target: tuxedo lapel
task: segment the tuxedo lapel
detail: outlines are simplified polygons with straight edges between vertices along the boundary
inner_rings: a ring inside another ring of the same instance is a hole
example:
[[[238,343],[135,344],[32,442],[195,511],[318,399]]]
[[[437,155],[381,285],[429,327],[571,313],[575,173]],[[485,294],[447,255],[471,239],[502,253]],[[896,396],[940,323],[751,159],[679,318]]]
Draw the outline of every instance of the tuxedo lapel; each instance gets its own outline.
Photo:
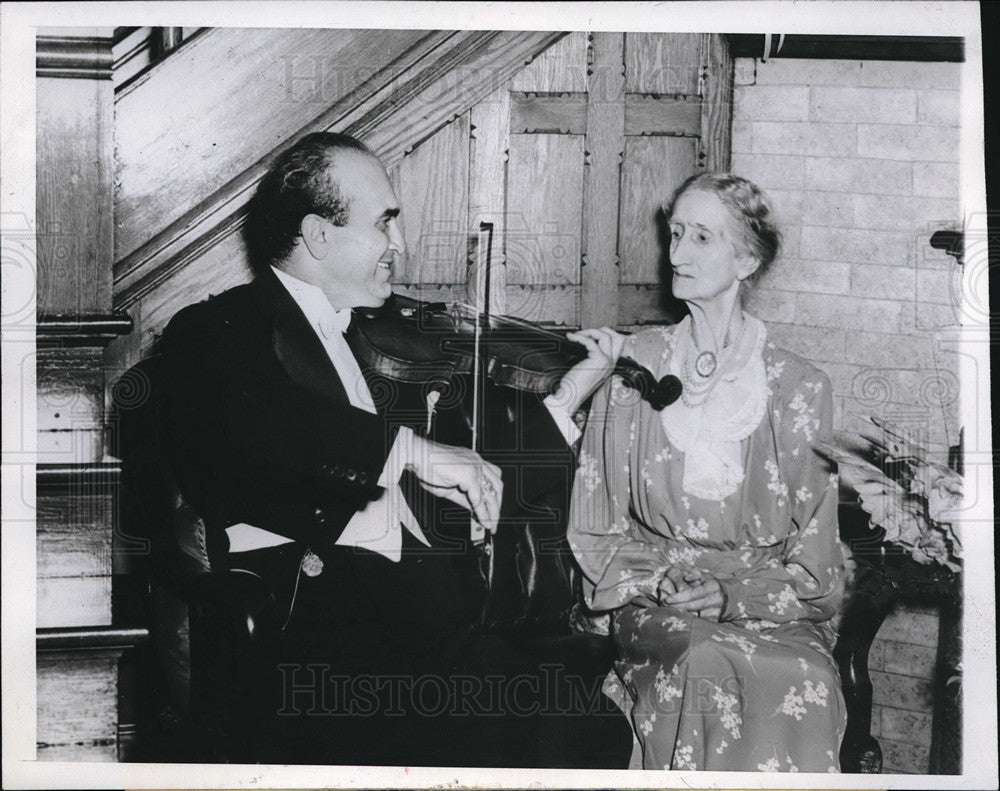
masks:
[[[349,402],[345,388],[321,341],[301,310],[275,276],[269,272],[258,276],[254,282],[260,298],[267,303],[274,317],[272,341],[273,351],[279,363],[293,381],[323,396],[344,402]]]

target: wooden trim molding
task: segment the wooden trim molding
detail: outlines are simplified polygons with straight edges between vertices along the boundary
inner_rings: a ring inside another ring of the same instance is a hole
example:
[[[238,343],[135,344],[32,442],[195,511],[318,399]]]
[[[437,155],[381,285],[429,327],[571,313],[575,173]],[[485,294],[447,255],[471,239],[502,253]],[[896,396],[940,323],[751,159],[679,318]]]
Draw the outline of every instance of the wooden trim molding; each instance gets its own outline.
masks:
[[[36,324],[37,345],[41,347],[64,346],[105,346],[117,337],[130,333],[133,328],[133,319],[123,311],[109,314],[79,315],[52,315],[39,317]]]
[[[38,36],[36,40],[36,76],[41,77],[111,80],[114,66],[112,50],[113,39],[98,37],[80,37]]]
[[[116,28],[114,68],[114,75],[116,98],[125,94],[161,63],[166,55],[179,49],[197,37],[209,28],[199,28],[185,37],[183,28],[138,27],[136,28]],[[126,34],[119,34],[119,31],[130,31]]]
[[[552,94],[517,92],[511,91],[510,96],[510,132],[514,134],[586,134],[587,110],[587,93],[562,93]]]
[[[960,37],[932,36],[880,36],[773,34],[726,34],[732,57],[827,59],[922,61],[927,62],[964,62],[964,39]]]
[[[494,91],[565,33],[528,31],[461,31],[431,33],[400,60],[387,66],[384,72],[339,100],[303,128],[156,235],[115,264],[115,309],[127,308],[167,280],[208,249],[240,229],[251,197],[272,158],[292,140],[313,131],[338,130],[361,138],[390,166],[439,128]]]
[[[120,462],[113,462],[105,462],[53,464],[37,464],[36,469],[36,489],[47,494],[74,493],[97,491],[104,493],[103,487],[118,485],[122,471]]]
[[[625,111],[624,33],[592,33],[590,51],[592,67],[588,79],[587,133],[585,146],[587,153],[584,188],[584,249],[581,273],[580,321],[583,326],[615,326],[618,321],[619,304],[617,291],[619,276],[618,231],[621,171],[624,153]]]
[[[510,133],[515,134],[573,134],[582,135],[587,133],[587,107],[588,97],[586,93],[552,93],[511,92]],[[624,135],[629,136],[648,135],[698,137],[702,131],[702,99],[696,96],[662,96],[647,94],[626,93],[624,97],[625,105]]]
[[[731,158],[731,143],[735,62],[729,46],[720,34],[706,34],[703,46],[703,83],[704,87],[703,108],[700,120],[700,136],[698,164],[710,172],[725,172],[729,170]]]
[[[696,137],[701,135],[702,101],[699,97],[679,96],[657,96],[645,94],[625,94],[625,136],[650,135]]]

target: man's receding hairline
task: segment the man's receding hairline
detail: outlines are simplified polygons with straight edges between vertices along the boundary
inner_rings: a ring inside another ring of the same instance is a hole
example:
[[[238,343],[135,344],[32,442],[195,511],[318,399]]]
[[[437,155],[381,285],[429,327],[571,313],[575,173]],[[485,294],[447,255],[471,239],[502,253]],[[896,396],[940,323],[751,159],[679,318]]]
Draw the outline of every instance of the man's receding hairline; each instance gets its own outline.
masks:
[[[331,176],[336,176],[338,170],[341,165],[342,160],[345,156],[349,157],[353,156],[361,160],[368,159],[373,161],[384,171],[385,169],[383,164],[377,155],[370,151],[353,148],[337,147],[330,146],[326,151],[327,165]]]
[[[334,223],[335,225],[348,224],[351,211],[351,196],[346,193],[342,186],[342,178],[343,172],[341,168],[343,155],[355,155],[362,161],[366,158],[375,161],[384,173],[384,167],[378,157],[371,151],[348,147],[329,145],[325,152],[326,165],[324,177],[327,181],[328,189],[334,189],[337,194],[337,198],[342,208],[342,215],[343,223]]]

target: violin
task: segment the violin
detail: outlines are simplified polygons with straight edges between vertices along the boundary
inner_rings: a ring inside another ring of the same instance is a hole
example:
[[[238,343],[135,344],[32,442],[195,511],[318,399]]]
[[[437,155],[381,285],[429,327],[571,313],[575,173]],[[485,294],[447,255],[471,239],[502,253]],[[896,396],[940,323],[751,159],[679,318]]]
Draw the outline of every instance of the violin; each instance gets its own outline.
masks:
[[[424,302],[396,294],[382,309],[357,312],[347,339],[356,357],[376,372],[393,381],[447,385],[455,375],[474,373],[479,360],[483,375],[496,385],[544,395],[553,393],[565,373],[587,356],[586,347],[567,339],[561,334],[528,321],[511,317],[484,316],[467,305]],[[681,382],[676,376],[668,375],[657,381],[649,370],[629,357],[620,357],[613,371],[657,411],[673,403],[681,394]]]

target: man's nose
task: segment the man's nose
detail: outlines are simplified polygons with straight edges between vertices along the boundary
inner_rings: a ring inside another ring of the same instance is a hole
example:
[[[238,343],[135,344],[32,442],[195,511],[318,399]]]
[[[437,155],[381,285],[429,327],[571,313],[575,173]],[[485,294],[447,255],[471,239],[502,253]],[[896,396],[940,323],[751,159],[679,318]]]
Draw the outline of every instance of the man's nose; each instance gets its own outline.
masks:
[[[398,256],[402,257],[406,251],[406,247],[405,238],[400,224],[397,219],[393,218],[388,224],[389,249],[395,252]]]

